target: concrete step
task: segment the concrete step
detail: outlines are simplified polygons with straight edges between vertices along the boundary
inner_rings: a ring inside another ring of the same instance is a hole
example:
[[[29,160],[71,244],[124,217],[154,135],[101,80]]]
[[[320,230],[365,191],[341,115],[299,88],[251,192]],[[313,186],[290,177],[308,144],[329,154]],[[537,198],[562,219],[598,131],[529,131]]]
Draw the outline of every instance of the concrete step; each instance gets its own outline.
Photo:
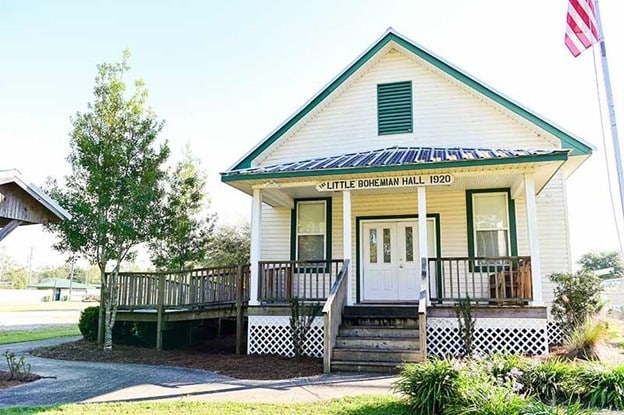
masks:
[[[375,349],[394,350],[419,350],[419,336],[409,336],[388,338],[384,338],[377,336],[338,336],[336,340],[336,347],[343,348]]]
[[[398,373],[400,369],[396,363],[390,362],[378,362],[364,361],[360,362],[348,361],[331,361],[331,372],[362,372],[385,373]]]
[[[332,358],[334,360],[340,361],[363,362],[389,362],[397,364],[404,362],[415,362],[422,358],[419,350],[407,350],[385,349],[357,348],[345,348],[337,347],[333,349]]]
[[[407,336],[419,336],[419,332],[418,328],[406,328],[402,326],[347,326],[341,325],[339,329],[339,336],[346,337],[358,337],[363,336],[368,337],[391,338],[401,338]]]

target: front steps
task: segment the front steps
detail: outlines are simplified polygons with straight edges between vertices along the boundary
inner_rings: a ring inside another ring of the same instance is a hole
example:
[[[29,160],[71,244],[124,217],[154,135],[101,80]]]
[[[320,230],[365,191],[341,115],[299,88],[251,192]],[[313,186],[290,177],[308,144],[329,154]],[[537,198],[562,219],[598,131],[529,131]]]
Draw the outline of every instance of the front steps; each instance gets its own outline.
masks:
[[[332,352],[331,371],[381,372],[392,373],[398,371],[397,366],[405,362],[417,362],[423,360],[420,345],[418,306],[399,306],[362,305],[344,307],[342,320],[335,346]]]

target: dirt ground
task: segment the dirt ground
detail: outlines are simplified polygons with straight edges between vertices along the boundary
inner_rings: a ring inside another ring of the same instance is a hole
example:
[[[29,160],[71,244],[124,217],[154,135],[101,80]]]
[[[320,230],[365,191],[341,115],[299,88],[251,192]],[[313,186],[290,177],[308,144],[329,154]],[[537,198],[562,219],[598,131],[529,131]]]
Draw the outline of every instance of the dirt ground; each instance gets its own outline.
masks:
[[[30,354],[41,357],[65,360],[141,364],[173,366],[206,370],[237,378],[245,379],[272,380],[314,376],[322,373],[322,359],[303,357],[296,359],[273,355],[237,355],[231,352],[234,339],[227,335],[222,338],[211,341],[205,341],[191,348],[184,350],[170,350],[158,351],[153,349],[124,345],[115,345],[112,351],[106,352],[99,346],[93,343],[82,340],[51,347],[33,350]]]
[[[12,375],[9,371],[0,371],[0,389],[16,386],[20,384],[34,381],[40,379],[41,377],[35,374],[26,374],[20,373]]]

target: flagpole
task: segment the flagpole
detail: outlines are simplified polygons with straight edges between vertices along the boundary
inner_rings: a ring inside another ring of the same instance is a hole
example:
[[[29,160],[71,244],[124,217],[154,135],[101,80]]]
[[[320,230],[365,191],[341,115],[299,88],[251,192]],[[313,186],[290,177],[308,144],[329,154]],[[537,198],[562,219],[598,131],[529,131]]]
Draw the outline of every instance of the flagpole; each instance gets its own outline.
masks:
[[[599,35],[601,62],[606,96],[613,143],[616,168],[618,180],[622,218],[624,219],[624,173],[622,165],[622,160],[618,133],[613,98],[606,52],[606,47],[603,32],[600,12],[599,9],[599,0],[595,0],[594,5],[595,5],[596,19]]]

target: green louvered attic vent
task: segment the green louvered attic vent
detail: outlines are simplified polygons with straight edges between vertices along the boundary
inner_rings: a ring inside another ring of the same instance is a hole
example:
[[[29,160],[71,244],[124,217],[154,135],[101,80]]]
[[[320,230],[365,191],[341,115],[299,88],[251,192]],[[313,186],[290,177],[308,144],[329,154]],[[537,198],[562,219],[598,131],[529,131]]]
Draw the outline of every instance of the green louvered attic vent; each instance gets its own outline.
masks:
[[[404,82],[400,82],[377,85],[378,130],[378,135],[409,133],[413,131],[412,96],[412,84],[410,80]]]

